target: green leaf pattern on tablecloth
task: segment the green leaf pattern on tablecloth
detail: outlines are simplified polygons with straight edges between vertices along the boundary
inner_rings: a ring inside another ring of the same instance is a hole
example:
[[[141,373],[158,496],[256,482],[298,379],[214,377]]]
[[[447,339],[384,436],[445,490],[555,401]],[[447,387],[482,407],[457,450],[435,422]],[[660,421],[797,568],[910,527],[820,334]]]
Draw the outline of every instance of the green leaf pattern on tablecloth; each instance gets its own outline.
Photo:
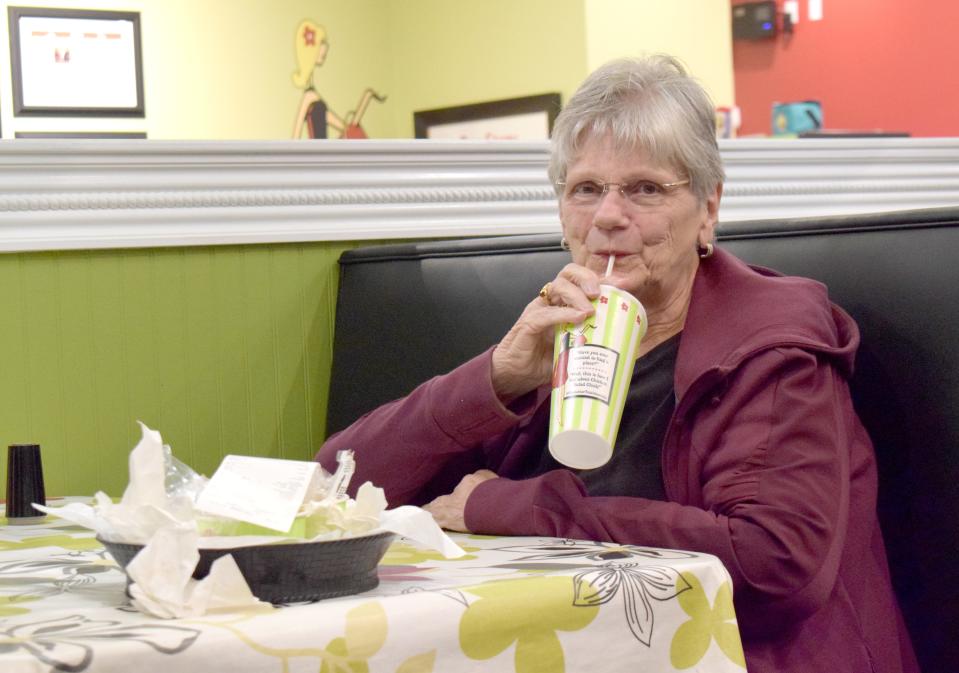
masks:
[[[0,596],[0,617],[7,617],[30,612],[29,608],[17,607],[17,604],[30,602],[38,600],[44,597],[40,595],[15,595],[11,596]],[[2,644],[0,646],[0,653],[3,649]]]
[[[9,662],[51,670],[90,673],[123,657],[151,653],[149,670],[191,668],[210,646],[200,635],[218,629],[229,631],[240,654],[259,670],[274,673],[305,670],[322,673],[431,673],[437,670],[468,670],[482,666],[528,673],[566,671],[583,652],[569,649],[591,637],[589,628],[604,639],[634,636],[682,670],[728,670],[745,666],[733,610],[730,583],[702,585],[692,573],[673,568],[673,562],[702,564],[694,553],[601,542],[528,538],[504,539],[482,536],[456,538],[469,554],[458,559],[444,559],[438,552],[420,549],[404,539],[393,544],[380,569],[388,592],[383,596],[358,596],[353,604],[325,613],[322,625],[308,619],[290,623],[278,642],[262,624],[284,617],[286,609],[314,610],[311,606],[211,614],[198,619],[161,622],[133,616],[122,595],[122,573],[90,533],[48,523],[3,535],[0,544],[0,630],[0,670]],[[456,600],[433,602],[446,641],[415,640],[426,631],[404,619],[403,602],[413,600],[424,610],[435,595]],[[603,623],[598,617],[602,604],[608,604]],[[446,586],[451,577],[466,579],[455,584]],[[670,607],[660,603],[677,599]]]
[[[279,660],[281,671],[290,671],[292,660],[308,658],[315,659],[317,663],[319,673],[369,673],[368,660],[382,648],[387,638],[388,628],[386,612],[379,602],[371,601],[357,606],[345,613],[344,636],[335,637],[324,647],[313,645],[293,647],[278,647],[263,641],[251,634],[252,628],[245,625],[252,619],[263,616],[264,609],[257,608],[232,616],[225,620],[217,616],[208,615],[192,622],[181,622],[202,624],[205,628],[220,628],[230,632],[242,643],[258,654]],[[263,671],[275,670],[264,666]]]
[[[80,551],[92,550],[102,548],[102,544],[92,537],[74,537],[67,535],[57,535],[53,536],[44,536],[32,537],[16,541],[0,540],[0,551],[20,551],[30,549],[46,547],[59,547],[64,549]]]
[[[367,603],[356,608],[347,613],[345,629],[345,641],[347,649],[351,657],[369,659],[386,643],[387,633],[387,618],[384,610],[379,603]]]
[[[390,547],[380,562],[380,566],[412,565],[433,561],[446,561],[453,562],[460,561],[475,560],[478,556],[469,554],[455,558],[447,558],[439,551],[421,548],[402,542],[394,542]],[[467,552],[478,551],[480,548],[464,545],[460,547]]]
[[[460,645],[463,652],[472,659],[485,660],[496,656],[515,643],[515,669],[517,673],[535,673],[540,671],[561,672],[565,670],[564,653],[556,631],[578,631],[589,625],[598,613],[598,607],[592,606],[581,607],[574,605],[574,597],[578,590],[572,577],[547,576],[524,579],[520,585],[516,580],[496,581],[463,589],[464,592],[476,595],[479,599],[471,603],[461,618],[459,630]]]
[[[433,650],[422,654],[411,657],[405,661],[396,669],[396,673],[432,673],[434,669],[436,654],[435,650]]]
[[[745,669],[745,660],[735,615],[730,581],[724,582],[718,589],[712,605],[698,579],[691,573],[682,573],[682,577],[692,589],[679,595],[679,604],[690,619],[679,626],[672,640],[670,651],[671,662],[676,669],[687,669],[697,665],[705,655],[711,642],[715,640],[720,649],[731,661]]]
[[[320,673],[369,673],[368,659],[377,653],[385,644],[388,630],[386,613],[378,601],[360,605],[346,613],[345,636],[333,639],[327,646]]]

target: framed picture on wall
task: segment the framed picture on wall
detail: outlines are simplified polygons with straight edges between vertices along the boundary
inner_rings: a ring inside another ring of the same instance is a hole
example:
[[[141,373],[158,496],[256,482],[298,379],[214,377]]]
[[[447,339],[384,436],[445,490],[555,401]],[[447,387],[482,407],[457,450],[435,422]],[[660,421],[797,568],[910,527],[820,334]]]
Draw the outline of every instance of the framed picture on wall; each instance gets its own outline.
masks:
[[[14,116],[89,116],[144,117],[144,104],[139,13],[12,6],[8,8]]]
[[[415,137],[434,139],[488,139],[495,140],[506,139],[525,140],[548,139],[554,121],[561,107],[561,98],[559,93],[546,94],[459,106],[414,112]]]

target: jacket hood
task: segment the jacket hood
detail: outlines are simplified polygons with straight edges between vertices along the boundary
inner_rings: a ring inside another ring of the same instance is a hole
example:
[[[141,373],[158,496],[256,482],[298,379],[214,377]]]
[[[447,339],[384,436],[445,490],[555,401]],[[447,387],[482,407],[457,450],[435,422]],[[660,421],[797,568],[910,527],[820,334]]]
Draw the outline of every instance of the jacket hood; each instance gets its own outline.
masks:
[[[676,365],[675,386],[677,399],[681,399],[696,380],[708,373],[718,377],[725,376],[744,360],[766,349],[787,346],[795,346],[829,357],[847,379],[852,375],[859,334],[857,325],[845,311],[830,302],[825,284],[806,278],[786,276],[765,268],[750,266],[718,247],[713,256],[702,261],[696,275]]]

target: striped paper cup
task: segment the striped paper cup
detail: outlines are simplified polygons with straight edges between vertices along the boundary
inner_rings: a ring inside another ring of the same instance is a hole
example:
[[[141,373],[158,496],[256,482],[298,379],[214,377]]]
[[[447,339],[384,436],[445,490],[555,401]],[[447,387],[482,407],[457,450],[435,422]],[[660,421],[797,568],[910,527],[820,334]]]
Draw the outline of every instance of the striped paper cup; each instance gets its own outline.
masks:
[[[606,463],[612,454],[640,342],[648,327],[646,312],[641,303],[628,292],[608,285],[600,285],[600,297],[593,301],[595,313],[582,323],[559,325],[556,331],[554,353],[549,434],[549,451],[558,462],[576,469],[596,468]]]

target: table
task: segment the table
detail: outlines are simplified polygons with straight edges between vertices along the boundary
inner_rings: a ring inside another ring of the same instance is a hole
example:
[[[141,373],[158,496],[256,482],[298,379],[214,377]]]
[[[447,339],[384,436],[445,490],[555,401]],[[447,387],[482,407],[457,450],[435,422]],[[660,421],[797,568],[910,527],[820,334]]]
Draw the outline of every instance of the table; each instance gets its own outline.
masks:
[[[89,531],[53,517],[36,525],[0,527],[0,669],[5,673],[36,671],[160,671],[201,671],[297,673],[301,671],[419,673],[468,671],[668,671],[689,669],[709,672],[743,671],[744,659],[734,612],[729,575],[716,557],[690,552],[542,537],[452,536],[469,554],[453,561],[403,539],[394,542],[380,566],[380,586],[352,597],[175,620],[159,620],[133,610],[124,592],[125,576]]]

